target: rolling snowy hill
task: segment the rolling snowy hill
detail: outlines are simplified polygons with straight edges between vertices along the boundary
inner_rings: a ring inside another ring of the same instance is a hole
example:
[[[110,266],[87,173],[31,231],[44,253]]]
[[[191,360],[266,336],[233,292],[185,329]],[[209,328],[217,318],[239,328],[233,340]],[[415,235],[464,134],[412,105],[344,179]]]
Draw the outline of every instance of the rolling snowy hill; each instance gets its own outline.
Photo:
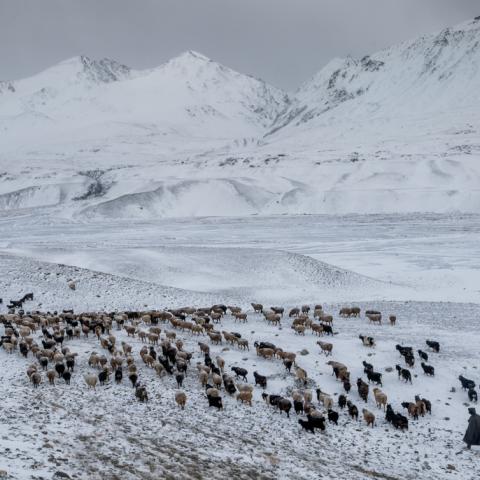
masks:
[[[292,95],[218,64],[195,52],[187,52],[159,67],[138,72],[111,60],[94,61],[84,57],[72,58],[28,79],[0,83],[0,210],[48,207],[57,215],[96,219],[110,218],[298,213],[352,213],[480,211],[480,131],[480,18],[434,34],[426,35],[360,59],[335,59]]]

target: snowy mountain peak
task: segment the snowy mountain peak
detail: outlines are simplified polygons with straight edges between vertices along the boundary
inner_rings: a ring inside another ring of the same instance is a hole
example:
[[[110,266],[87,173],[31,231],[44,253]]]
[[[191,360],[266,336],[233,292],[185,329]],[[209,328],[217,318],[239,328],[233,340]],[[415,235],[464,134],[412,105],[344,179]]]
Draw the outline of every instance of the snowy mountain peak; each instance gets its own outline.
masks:
[[[128,78],[130,72],[130,68],[114,60],[106,58],[95,60],[83,55],[67,59],[44,71],[39,75],[53,73],[60,75],[64,74],[66,78],[74,78],[87,80],[94,83],[108,83]]]

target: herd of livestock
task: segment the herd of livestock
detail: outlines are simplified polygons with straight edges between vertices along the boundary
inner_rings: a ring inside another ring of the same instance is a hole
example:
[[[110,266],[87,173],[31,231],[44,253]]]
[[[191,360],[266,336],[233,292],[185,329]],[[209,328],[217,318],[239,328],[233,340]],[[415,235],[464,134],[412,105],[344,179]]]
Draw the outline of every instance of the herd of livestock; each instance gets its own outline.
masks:
[[[35,389],[43,382],[50,384],[61,382],[68,386],[81,358],[69,346],[69,342],[94,337],[103,353],[92,352],[88,359],[89,372],[83,376],[88,388],[94,389],[109,382],[122,383],[124,379],[130,383],[138,400],[146,403],[149,397],[138,362],[154,371],[160,378],[172,376],[178,389],[174,394],[175,402],[184,410],[188,400],[183,384],[195,353],[186,349],[184,344],[196,337],[201,361],[197,361],[194,370],[209,406],[219,409],[224,407],[224,395],[233,397],[239,402],[252,406],[255,389],[261,389],[261,397],[267,404],[289,417],[292,408],[297,415],[304,415],[297,421],[305,431],[314,433],[316,429],[325,430],[327,422],[337,424],[340,411],[345,410],[354,421],[359,419],[359,408],[354,402],[355,397],[366,405],[371,392],[377,408],[384,412],[385,419],[397,429],[408,430],[409,418],[416,419],[432,412],[432,402],[418,395],[410,401],[400,402],[409,416],[394,411],[383,388],[382,373],[366,360],[362,362],[365,378],[352,379],[348,366],[332,359],[327,362],[343,391],[335,397],[317,387],[306,370],[299,365],[298,352],[285,350],[268,341],[255,341],[253,345],[239,333],[220,329],[228,315],[235,322],[244,323],[252,317],[273,326],[285,324],[285,317],[296,335],[303,336],[309,333],[323,338],[317,341],[321,354],[331,358],[334,348],[334,317],[323,311],[322,305],[294,307],[287,312],[283,307],[264,308],[262,304],[252,303],[253,314],[235,306],[217,305],[203,308],[191,307],[158,311],[92,312],[75,313],[69,309],[59,312],[24,311],[23,304],[34,298],[31,292],[19,300],[10,302],[8,313],[0,315],[4,330],[0,343],[6,353],[18,353],[28,361],[26,372],[29,380]],[[267,393],[269,377],[257,371],[253,372],[253,384],[248,384],[248,369],[236,366],[227,367],[225,359],[218,355],[211,357],[211,346],[225,346],[249,352],[251,346],[262,359],[281,362],[287,375],[294,375],[294,389],[280,395]],[[440,352],[440,343],[427,339],[423,350],[404,345],[395,346],[404,363],[396,365],[399,380],[412,384],[412,369],[418,359],[425,376],[435,376],[435,367],[429,361]],[[473,380],[460,376],[459,379],[471,402],[477,402],[476,384]],[[364,313],[369,323],[382,325],[382,312],[367,309]],[[366,426],[376,426],[376,415],[365,407],[360,410]],[[357,307],[342,307],[338,317],[361,317],[361,310]],[[364,348],[375,348],[376,342],[373,336],[359,335]],[[390,315],[387,321],[392,326],[396,326],[396,316]],[[138,352],[133,352],[139,341],[142,345]],[[352,387],[358,395],[351,395]]]

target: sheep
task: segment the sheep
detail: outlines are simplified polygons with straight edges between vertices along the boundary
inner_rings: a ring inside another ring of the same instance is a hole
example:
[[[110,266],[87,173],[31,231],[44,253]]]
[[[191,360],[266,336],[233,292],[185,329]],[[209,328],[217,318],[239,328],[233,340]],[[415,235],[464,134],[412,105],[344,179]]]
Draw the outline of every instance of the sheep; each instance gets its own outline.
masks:
[[[219,388],[221,388],[221,386],[223,382],[222,376],[215,374],[212,375],[212,380],[215,386]]]
[[[427,347],[428,345],[434,352],[439,353],[440,349],[440,345],[439,342],[436,341],[426,340]]]
[[[41,383],[42,379],[41,375],[39,372],[35,371],[31,376],[31,381],[34,387],[34,388],[38,388],[38,385]]]
[[[284,312],[284,308],[282,307],[270,307],[271,310],[276,314],[283,316]]]
[[[248,340],[240,338],[239,340],[238,338],[237,344],[239,348],[239,349],[248,350],[249,350],[249,344]]]
[[[204,371],[200,371],[199,374],[199,379],[202,386],[206,386],[206,385],[208,382],[208,373]]]
[[[244,381],[248,381],[247,380],[248,371],[246,369],[239,367],[231,367],[231,370],[235,372],[236,376],[236,378],[241,377]]]
[[[374,324],[377,323],[380,325],[382,324],[382,315],[380,314],[366,314],[367,319],[368,317],[369,322]]]
[[[237,393],[236,399],[242,403],[248,403],[250,407],[251,405],[252,407],[252,397],[253,395],[251,391],[239,391],[239,393]]]
[[[301,381],[305,385],[307,385],[307,373],[303,368],[296,366],[295,367],[295,371],[297,379]]]
[[[348,307],[342,307],[339,312],[339,316],[344,317],[350,317],[352,314],[352,309]]]
[[[175,402],[179,405],[182,410],[184,410],[186,404],[187,398],[186,394],[182,391],[177,391],[175,394]]]
[[[274,357],[275,351],[274,349],[268,348],[262,348],[256,347],[257,355],[266,359],[270,359]]]
[[[435,370],[433,366],[425,364],[424,362],[421,362],[421,366],[425,374],[429,376],[434,376],[435,374]]]
[[[255,303],[251,303],[252,308],[254,309],[254,313],[262,313],[263,309],[263,305],[261,304]]]
[[[317,343],[320,347],[325,356],[331,356],[332,354],[333,349],[333,345],[334,344],[325,342],[319,341],[317,341]]]
[[[316,391],[317,395],[317,400],[323,404],[323,405],[327,410],[332,408],[333,406],[333,400],[331,396],[323,392],[322,392],[318,387]]]
[[[255,385],[260,385],[264,390],[267,386],[267,377],[259,374],[255,371],[253,373],[255,380]]]
[[[308,315],[308,314],[310,310],[310,306],[308,305],[302,305],[301,310],[301,312]]]
[[[292,407],[292,403],[288,399],[284,398],[282,398],[277,402],[277,406],[280,412],[284,411],[287,415],[287,418],[290,418],[290,411]]]
[[[92,388],[95,390],[96,390],[96,386],[98,379],[96,375],[92,374],[88,374],[84,376],[84,379],[89,389]]]
[[[311,390],[307,390],[309,389],[305,390],[304,389],[303,395],[306,403],[307,402],[311,402],[312,400],[312,394]]]
[[[375,387],[374,389],[373,387],[373,392],[375,399],[377,407],[386,409],[387,401],[387,395],[383,392],[377,387]]]
[[[364,408],[362,411],[364,419],[367,424],[367,428],[370,424],[372,428],[374,427],[375,419],[375,415],[371,412]]]
[[[408,402],[402,402],[401,404],[403,408],[406,408],[410,416],[415,420],[417,420],[419,415],[419,409],[416,403]]]
[[[210,348],[207,344],[200,342],[198,342],[198,344],[200,348],[201,353],[205,354],[209,354],[210,352]]]
[[[292,326],[296,334],[301,335],[305,335],[305,326],[303,325],[294,325],[296,326]]]
[[[321,324],[312,323],[310,326],[312,332],[318,336],[323,335],[324,331],[323,325]]]
[[[335,423],[333,424],[338,425],[338,420],[339,416],[338,412],[335,411],[330,408],[327,412],[328,419],[330,423]]]
[[[212,343],[217,344],[221,344],[222,342],[222,337],[220,333],[218,332],[207,332],[207,334],[212,342]]]
[[[46,374],[50,385],[54,385],[55,384],[55,380],[56,376],[57,375],[55,370],[48,370]]]
[[[296,318],[300,313],[300,309],[297,307],[291,309],[288,315],[290,318],[295,316]]]
[[[225,367],[225,362],[223,358],[219,356],[216,356],[216,360],[218,368],[223,372]]]

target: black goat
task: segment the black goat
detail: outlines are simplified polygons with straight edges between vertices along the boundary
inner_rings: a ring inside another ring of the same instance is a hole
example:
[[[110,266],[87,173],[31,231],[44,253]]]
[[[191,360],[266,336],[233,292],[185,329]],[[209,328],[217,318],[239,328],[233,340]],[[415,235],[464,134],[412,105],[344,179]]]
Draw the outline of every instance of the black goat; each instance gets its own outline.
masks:
[[[462,385],[462,389],[467,390],[475,388],[475,386],[476,386],[474,381],[466,378],[461,375],[458,377]]]
[[[434,351],[437,353],[439,353],[440,349],[440,345],[439,342],[436,341],[426,340],[426,344]]]
[[[338,405],[341,409],[345,408],[345,407],[347,403],[347,399],[345,395],[341,394],[340,394],[338,398]]]
[[[246,369],[239,367],[231,367],[231,370],[234,371],[237,378],[240,377],[246,382],[247,380],[248,371]]]
[[[468,390],[468,397],[470,402],[475,402],[475,404],[478,400],[478,397],[477,392],[473,389],[475,388],[471,388],[469,389]]]
[[[338,413],[331,409],[329,409],[327,413],[329,422],[338,425],[338,421],[339,415]]]
[[[400,365],[396,365],[396,369],[398,373],[399,378],[401,378],[406,382],[408,382],[412,383],[412,380],[411,373],[408,369],[402,368]]]
[[[371,382],[372,382],[378,385],[383,386],[382,381],[382,374],[378,372],[371,371],[367,371],[366,373],[368,381]]]
[[[418,350],[418,354],[420,358],[424,361],[428,361],[428,354],[422,351],[423,350]]]
[[[423,361],[421,364],[421,366],[425,374],[430,376],[434,376],[435,374],[435,370],[433,366],[425,364]]]
[[[267,386],[267,377],[259,374],[255,371],[253,374],[255,379],[255,385],[259,385],[263,388],[265,389]]]

